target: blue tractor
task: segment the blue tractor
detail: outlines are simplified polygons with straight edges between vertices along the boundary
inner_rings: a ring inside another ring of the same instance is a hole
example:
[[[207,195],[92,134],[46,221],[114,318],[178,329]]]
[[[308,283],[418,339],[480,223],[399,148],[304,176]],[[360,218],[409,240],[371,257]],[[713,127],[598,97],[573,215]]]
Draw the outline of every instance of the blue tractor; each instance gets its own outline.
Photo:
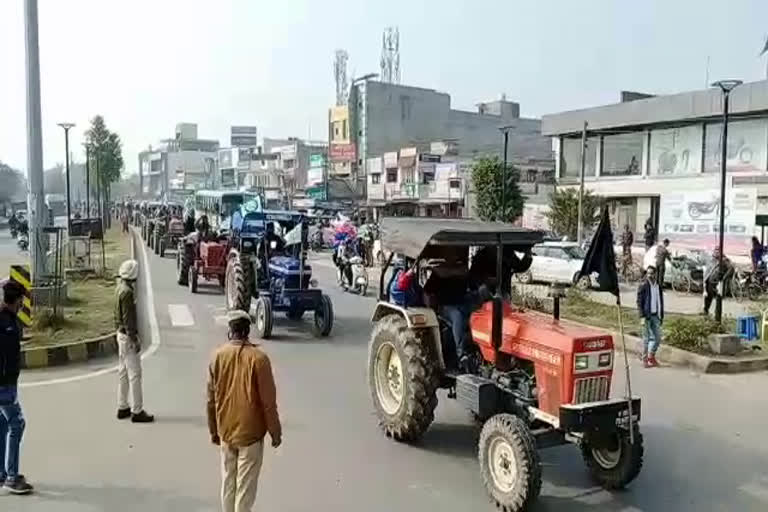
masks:
[[[284,311],[289,320],[299,321],[308,310],[314,313],[314,332],[316,336],[324,337],[329,335],[333,325],[333,309],[331,299],[317,287],[317,281],[312,278],[312,269],[306,261],[307,249],[308,220],[302,213],[286,211],[250,210],[246,203],[232,216],[231,247],[227,259],[225,282],[225,294],[228,309],[237,309],[250,312],[251,300],[255,299],[255,321],[256,333],[263,339],[269,338],[272,330],[274,312]],[[278,225],[286,234],[284,238],[276,232]]]

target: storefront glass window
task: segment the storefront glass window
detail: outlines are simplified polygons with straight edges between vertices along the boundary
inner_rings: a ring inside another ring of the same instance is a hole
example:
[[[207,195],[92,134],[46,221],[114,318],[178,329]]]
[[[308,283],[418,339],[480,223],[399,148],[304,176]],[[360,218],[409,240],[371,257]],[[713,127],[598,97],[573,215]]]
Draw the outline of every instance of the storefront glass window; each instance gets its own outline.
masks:
[[[729,121],[728,130],[727,170],[733,172],[756,171],[766,171],[767,164],[766,155],[768,143],[768,119],[756,119],[743,121]],[[722,128],[722,123],[706,124],[704,168],[705,172],[720,172]]]
[[[703,125],[696,125],[676,128],[655,130],[651,131],[650,152],[650,161],[649,174],[663,176],[670,175],[689,175],[701,172],[702,140]]]
[[[642,153],[646,136],[645,132],[636,132],[632,133],[613,135],[605,135],[603,141],[603,163],[601,171],[601,176],[628,176],[641,174]]]
[[[581,138],[564,138],[562,141],[562,150],[561,177],[568,178],[579,178],[581,170]],[[587,145],[585,163],[585,176],[595,176],[596,163],[597,159],[597,150],[599,142],[597,137],[589,137],[587,140]]]

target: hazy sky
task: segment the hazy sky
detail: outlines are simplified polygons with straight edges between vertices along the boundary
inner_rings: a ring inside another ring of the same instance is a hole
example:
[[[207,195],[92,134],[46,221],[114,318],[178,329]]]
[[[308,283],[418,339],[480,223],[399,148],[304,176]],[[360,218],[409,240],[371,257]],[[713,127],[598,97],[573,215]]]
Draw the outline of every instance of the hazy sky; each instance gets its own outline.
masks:
[[[735,78],[751,81],[765,78],[765,60],[757,58],[768,29],[768,0],[581,0],[378,0],[39,0],[44,166],[63,161],[64,141],[56,122],[76,121],[72,144],[80,161],[82,134],[90,117],[100,113],[123,140],[126,171],[136,172],[138,151],[172,135],[176,122],[197,122],[201,138],[217,138],[226,146],[231,124],[257,124],[260,136],[292,136],[326,138],[327,107],[334,103],[333,50],[344,47],[350,54],[349,76],[379,71],[382,28],[396,24],[400,30],[402,83],[450,92],[454,108],[473,109],[476,102],[495,99],[504,91],[509,99],[520,102],[523,115],[531,116],[614,102],[621,88],[662,94],[704,87],[707,56],[711,56],[710,79]],[[23,170],[26,166],[23,0],[0,0],[0,159]]]

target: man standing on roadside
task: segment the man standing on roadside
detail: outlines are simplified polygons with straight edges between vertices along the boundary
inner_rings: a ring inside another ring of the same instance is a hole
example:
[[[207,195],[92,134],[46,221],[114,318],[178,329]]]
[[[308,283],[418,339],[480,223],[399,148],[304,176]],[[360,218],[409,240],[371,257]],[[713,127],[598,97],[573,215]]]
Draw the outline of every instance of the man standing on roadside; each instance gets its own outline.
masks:
[[[655,256],[656,280],[660,287],[664,288],[665,278],[666,262],[670,259],[670,255],[668,247],[670,243],[669,239],[664,239],[663,242],[658,244]]]
[[[21,346],[22,330],[16,315],[23,304],[24,290],[18,283],[9,280],[3,287],[3,302],[0,308],[0,484],[12,494],[30,494],[33,490],[33,486],[26,482],[25,477],[19,473],[19,460],[21,440],[25,427],[25,422],[18,398],[17,384],[21,365]]]
[[[620,240],[622,251],[622,274],[625,279],[628,277],[632,262],[632,246],[634,242],[634,235],[628,224],[624,226],[624,230],[621,235]]]
[[[646,368],[658,366],[655,355],[661,340],[661,326],[664,314],[664,306],[663,291],[657,282],[655,267],[649,266],[646,270],[645,278],[639,286],[637,294],[637,308],[644,325],[643,334],[643,363]]]
[[[222,512],[250,512],[255,501],[260,470],[262,466],[264,437],[268,431],[274,448],[281,445],[281,429],[276,400],[276,389],[269,359],[259,346],[249,342],[251,320],[248,314],[239,310],[233,310],[228,315],[229,331],[228,335],[229,341],[215,350],[209,366],[207,390],[207,417],[212,444],[220,446],[222,483],[221,488]]]
[[[118,404],[117,419],[126,419],[130,417],[133,423],[150,423],[154,421],[154,416],[147,414],[143,408],[142,373],[140,353],[141,348],[138,336],[137,316],[134,290],[139,271],[138,264],[135,260],[127,260],[120,266],[119,273],[120,280],[115,293],[115,309],[114,314],[118,347]],[[129,406],[128,399],[129,387],[132,395],[132,406]]]

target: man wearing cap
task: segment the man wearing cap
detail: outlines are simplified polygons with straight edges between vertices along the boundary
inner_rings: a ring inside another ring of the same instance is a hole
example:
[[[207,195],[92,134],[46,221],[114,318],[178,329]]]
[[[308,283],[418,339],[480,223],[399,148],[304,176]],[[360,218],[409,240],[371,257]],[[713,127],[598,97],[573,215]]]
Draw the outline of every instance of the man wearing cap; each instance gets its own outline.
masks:
[[[281,426],[276,403],[276,389],[269,358],[258,345],[249,342],[251,320],[248,314],[239,310],[233,310],[228,314],[229,342],[218,347],[213,354],[209,368],[207,390],[207,418],[212,443],[220,447],[222,480],[221,491],[222,511],[227,512],[249,512],[254,504],[263,456],[263,439],[269,431],[272,446],[276,448],[281,444]]]
[[[154,417],[143,410],[142,373],[140,354],[141,349],[137,329],[137,318],[134,289],[138,274],[138,263],[134,260],[127,260],[120,266],[119,273],[120,280],[117,286],[115,296],[116,297],[114,314],[118,347],[118,404],[117,419],[126,419],[130,417],[133,423],[150,423],[154,421]],[[129,406],[128,397],[129,387],[132,395],[132,405]]]

